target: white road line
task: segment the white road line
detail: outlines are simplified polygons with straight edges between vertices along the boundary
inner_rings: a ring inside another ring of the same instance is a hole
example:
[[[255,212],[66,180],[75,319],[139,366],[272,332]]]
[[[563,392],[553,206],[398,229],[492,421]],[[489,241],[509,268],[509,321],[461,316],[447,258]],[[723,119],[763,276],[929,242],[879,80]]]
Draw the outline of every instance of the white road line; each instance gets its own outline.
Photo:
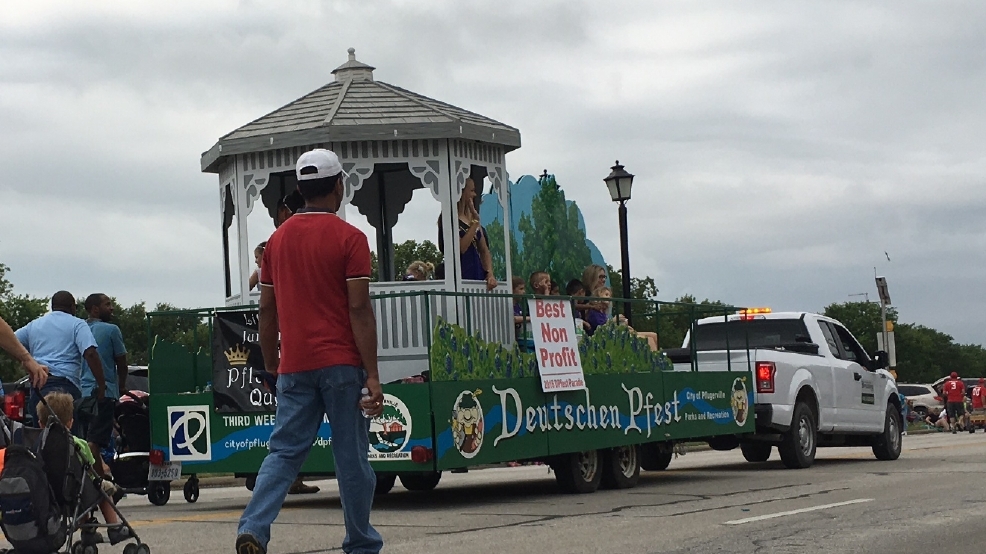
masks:
[[[869,502],[875,500],[871,498],[864,498],[847,501],[816,506],[787,511],[768,514],[735,520],[724,522],[727,525],[738,525],[792,515],[844,506]]]

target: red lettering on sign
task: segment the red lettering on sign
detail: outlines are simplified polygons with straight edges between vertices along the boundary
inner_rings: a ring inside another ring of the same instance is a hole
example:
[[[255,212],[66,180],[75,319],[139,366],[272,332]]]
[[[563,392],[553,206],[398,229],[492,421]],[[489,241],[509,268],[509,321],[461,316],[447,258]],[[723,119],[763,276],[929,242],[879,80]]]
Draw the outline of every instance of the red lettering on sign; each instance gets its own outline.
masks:
[[[549,301],[535,300],[535,316],[539,318],[567,318],[566,309],[565,307],[566,303],[565,301],[553,302]]]

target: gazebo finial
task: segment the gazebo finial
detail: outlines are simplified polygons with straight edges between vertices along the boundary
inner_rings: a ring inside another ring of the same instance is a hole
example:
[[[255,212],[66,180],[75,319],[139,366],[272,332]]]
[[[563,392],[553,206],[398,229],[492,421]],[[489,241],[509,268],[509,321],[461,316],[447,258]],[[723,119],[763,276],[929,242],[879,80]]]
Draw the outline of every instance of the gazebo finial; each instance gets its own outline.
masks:
[[[355,53],[355,48],[351,47],[348,50],[348,61],[331,72],[336,76],[336,82],[353,81],[373,81],[373,76],[372,72],[375,68],[356,60]]]

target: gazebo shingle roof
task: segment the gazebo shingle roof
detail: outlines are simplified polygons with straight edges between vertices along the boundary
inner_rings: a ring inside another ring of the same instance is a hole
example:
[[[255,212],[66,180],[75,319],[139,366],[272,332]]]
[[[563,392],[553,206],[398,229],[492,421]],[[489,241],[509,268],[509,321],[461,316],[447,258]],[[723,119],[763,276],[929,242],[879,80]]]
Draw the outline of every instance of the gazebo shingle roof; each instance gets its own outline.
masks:
[[[489,118],[389,84],[373,80],[371,67],[355,60],[354,52],[350,48],[350,60],[335,70],[336,82],[328,84],[223,136],[201,159],[202,171],[217,172],[222,158],[238,154],[322,142],[422,138],[464,138],[505,146],[507,151],[520,147],[520,135],[517,129]]]

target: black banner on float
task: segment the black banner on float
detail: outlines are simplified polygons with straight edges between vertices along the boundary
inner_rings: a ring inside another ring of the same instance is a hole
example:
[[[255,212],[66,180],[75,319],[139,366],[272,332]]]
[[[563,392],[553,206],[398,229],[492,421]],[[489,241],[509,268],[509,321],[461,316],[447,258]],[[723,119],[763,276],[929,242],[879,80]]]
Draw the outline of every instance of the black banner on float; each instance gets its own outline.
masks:
[[[213,329],[213,380],[214,404],[217,412],[275,412],[276,404],[272,376],[268,375],[265,368],[259,340],[258,311],[236,311],[232,312],[216,312]]]

